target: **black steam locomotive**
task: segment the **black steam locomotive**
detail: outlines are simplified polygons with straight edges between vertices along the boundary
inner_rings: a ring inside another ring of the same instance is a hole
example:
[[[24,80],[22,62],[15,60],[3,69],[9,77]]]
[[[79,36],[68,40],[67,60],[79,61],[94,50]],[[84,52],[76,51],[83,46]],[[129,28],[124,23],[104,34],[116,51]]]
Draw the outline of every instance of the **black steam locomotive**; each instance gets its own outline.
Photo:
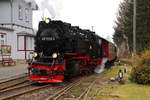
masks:
[[[89,30],[83,30],[76,26],[71,26],[71,24],[60,21],[52,21],[49,19],[44,20],[46,21],[41,21],[39,24],[39,28],[37,34],[35,38],[35,51],[31,54],[33,55],[33,59],[29,62],[29,79],[34,82],[42,83],[47,82],[62,82],[64,78],[69,77],[71,77],[82,74],[83,75],[88,73],[92,73],[97,66],[102,64],[102,60],[103,58],[107,58],[107,62],[105,63],[113,63],[113,62],[116,58],[116,47],[111,43],[95,34],[96,33]]]

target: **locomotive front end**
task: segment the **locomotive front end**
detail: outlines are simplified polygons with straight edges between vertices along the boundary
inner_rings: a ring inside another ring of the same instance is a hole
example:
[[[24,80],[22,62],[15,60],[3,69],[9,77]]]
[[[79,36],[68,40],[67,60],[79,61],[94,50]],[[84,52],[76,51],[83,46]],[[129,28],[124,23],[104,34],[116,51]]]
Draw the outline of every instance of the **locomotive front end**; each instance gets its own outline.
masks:
[[[64,78],[64,74],[66,63],[66,61],[64,59],[56,57],[59,55],[57,53],[53,53],[52,56],[44,56],[40,57],[40,61],[39,58],[37,61],[34,57],[33,60],[33,61],[29,63],[28,71],[29,73],[29,80],[32,80],[30,81],[40,83],[44,83],[51,82],[49,83],[56,82],[62,82],[62,81]]]
[[[39,29],[37,33],[37,35],[35,39],[35,52],[32,53],[32,60],[30,60],[28,70],[29,76],[29,80],[36,83],[43,83],[62,82],[64,78],[64,73],[66,64],[66,60],[64,58],[64,54],[61,52],[64,51],[60,48],[62,45],[61,39],[59,38],[59,34],[60,34],[58,30],[54,24],[53,23],[49,23],[48,19],[47,21],[43,22],[45,21],[40,22]]]

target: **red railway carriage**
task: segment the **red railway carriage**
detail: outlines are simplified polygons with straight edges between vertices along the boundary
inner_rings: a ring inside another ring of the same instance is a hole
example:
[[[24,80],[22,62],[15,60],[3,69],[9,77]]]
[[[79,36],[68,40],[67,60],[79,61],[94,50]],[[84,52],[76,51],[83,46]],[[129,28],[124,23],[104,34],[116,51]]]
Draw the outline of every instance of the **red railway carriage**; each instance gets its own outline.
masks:
[[[63,82],[64,79],[73,77],[77,75],[83,75],[91,73],[93,73],[95,68],[99,65],[103,64],[102,63],[103,58],[107,58],[107,62],[111,63],[115,60],[116,56],[116,53],[115,46],[109,42],[102,38],[96,35],[95,33],[88,30],[83,30],[78,27],[72,26],[70,24],[62,22],[63,21],[41,21],[39,24],[39,29],[35,38],[35,52],[32,53],[33,58],[29,62],[29,68],[28,66],[29,74],[29,80],[33,82],[41,83],[45,83],[50,82],[50,83],[55,82]]]

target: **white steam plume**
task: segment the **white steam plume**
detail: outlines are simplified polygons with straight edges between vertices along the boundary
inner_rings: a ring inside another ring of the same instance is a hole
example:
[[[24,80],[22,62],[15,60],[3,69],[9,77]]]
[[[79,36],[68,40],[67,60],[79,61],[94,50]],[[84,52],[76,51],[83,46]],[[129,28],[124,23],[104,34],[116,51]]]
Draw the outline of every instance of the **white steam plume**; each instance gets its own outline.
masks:
[[[33,2],[33,0],[23,0],[28,3]]]
[[[41,5],[41,7],[40,7],[43,12],[46,8],[48,10],[51,15],[52,19],[54,19],[56,15],[56,13],[54,9],[52,0],[51,1],[51,3],[47,2],[49,0],[42,0]]]
[[[107,58],[105,56],[102,60],[102,61],[101,65],[99,65],[95,68],[94,72],[98,74],[103,72],[105,67],[105,63],[107,62]]]
[[[59,18],[59,15],[61,14],[59,14],[62,7],[61,2],[61,0],[35,0],[38,6],[43,13],[44,13],[46,9],[50,14],[51,15],[51,19],[55,19]]]

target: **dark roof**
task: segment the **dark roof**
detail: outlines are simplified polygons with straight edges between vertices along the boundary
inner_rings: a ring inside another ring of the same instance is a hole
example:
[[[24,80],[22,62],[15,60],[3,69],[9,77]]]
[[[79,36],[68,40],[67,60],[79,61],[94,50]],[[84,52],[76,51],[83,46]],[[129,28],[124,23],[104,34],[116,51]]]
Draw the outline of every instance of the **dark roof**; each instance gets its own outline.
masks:
[[[33,34],[23,31],[19,32],[18,31],[17,35],[30,36],[35,36],[35,34]]]
[[[10,31],[14,31],[14,29],[5,27],[1,27],[0,25],[0,29]]]

